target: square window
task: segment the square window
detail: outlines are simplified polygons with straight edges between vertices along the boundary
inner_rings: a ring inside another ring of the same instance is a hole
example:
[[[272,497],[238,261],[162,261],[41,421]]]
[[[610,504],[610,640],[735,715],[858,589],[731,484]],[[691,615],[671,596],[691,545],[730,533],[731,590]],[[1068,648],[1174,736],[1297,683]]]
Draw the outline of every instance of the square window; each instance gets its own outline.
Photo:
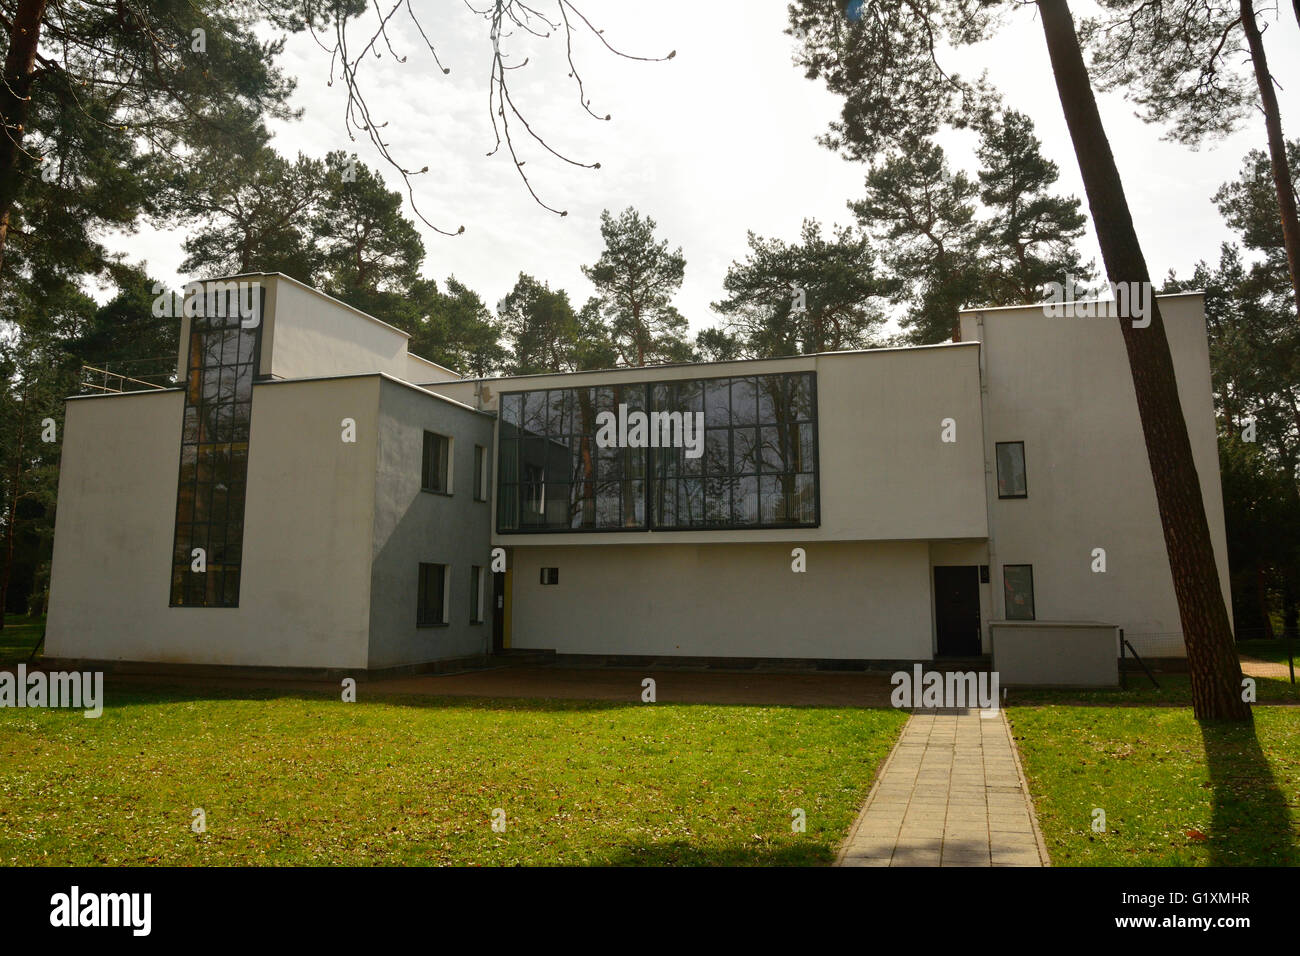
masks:
[[[1007,620],[1035,620],[1035,614],[1032,565],[1004,565],[1005,616]]]
[[[999,498],[1027,498],[1027,485],[1023,442],[1001,442],[996,444],[996,456]]]
[[[541,584],[549,586],[558,585],[558,567],[541,567],[540,578]]]

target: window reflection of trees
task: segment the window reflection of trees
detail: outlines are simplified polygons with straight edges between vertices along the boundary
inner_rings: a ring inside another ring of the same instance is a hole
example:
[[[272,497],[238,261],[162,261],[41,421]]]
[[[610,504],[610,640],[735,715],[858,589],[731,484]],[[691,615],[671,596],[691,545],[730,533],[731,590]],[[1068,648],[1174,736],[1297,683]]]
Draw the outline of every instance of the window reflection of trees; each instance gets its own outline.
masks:
[[[817,524],[815,380],[813,373],[790,373],[506,393],[502,396],[498,480],[498,527],[501,531],[724,528],[809,526]],[[704,414],[703,455],[690,459],[683,448],[601,448],[596,445],[597,416],[606,410],[617,416],[620,403],[629,411]]]
[[[251,404],[260,326],[243,329],[237,310],[228,308],[226,316],[203,315],[192,318],[183,416],[170,603],[185,606],[238,606]],[[193,550],[204,549],[206,571],[192,571]]]

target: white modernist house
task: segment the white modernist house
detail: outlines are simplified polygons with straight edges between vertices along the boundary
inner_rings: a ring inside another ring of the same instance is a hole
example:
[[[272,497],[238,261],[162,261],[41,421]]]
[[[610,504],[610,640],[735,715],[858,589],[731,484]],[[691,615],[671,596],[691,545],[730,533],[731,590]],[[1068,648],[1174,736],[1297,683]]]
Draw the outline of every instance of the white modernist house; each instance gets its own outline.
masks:
[[[232,277],[254,289],[252,319],[235,291],[182,320],[178,388],[70,398],[67,403],[46,654],[67,659],[376,670],[482,657],[510,648],[602,657],[821,662],[822,666],[980,658],[1005,646],[1065,647],[1077,629],[1123,629],[1139,652],[1166,657],[1183,655],[1179,617],[1118,319],[1047,318],[1041,305],[965,312],[958,343],[781,358],[472,380],[409,354],[404,333],[280,274]],[[1226,599],[1228,570],[1202,297],[1191,293],[1160,299]]]

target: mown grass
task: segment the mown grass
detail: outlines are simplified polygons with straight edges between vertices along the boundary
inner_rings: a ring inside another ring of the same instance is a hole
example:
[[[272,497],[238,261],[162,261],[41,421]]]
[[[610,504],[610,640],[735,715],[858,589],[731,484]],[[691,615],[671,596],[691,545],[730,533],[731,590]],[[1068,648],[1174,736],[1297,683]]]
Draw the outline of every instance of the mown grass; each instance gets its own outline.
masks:
[[[1297,865],[1300,856],[1300,707],[1256,707],[1253,725],[1195,720],[1190,709],[1169,707],[1016,706],[1008,712],[1036,806],[1039,822],[1054,865],[1108,866]],[[1105,833],[1093,831],[1094,810],[1105,812]]]
[[[7,865],[484,864],[820,864],[830,862],[907,716],[892,710],[423,698],[365,699],[351,704],[320,696],[151,690],[109,695],[109,706],[98,720],[67,711],[0,709],[0,862]],[[205,811],[206,833],[192,833],[192,811]],[[795,809],[806,814],[806,833],[792,830]],[[504,810],[505,832],[491,828],[495,809]]]
[[[27,661],[33,649],[39,640],[44,626],[44,619],[39,617],[21,617],[7,616],[4,629],[0,629],[0,665],[17,663]]]
[[[1173,705],[1191,707],[1190,676],[1185,673],[1155,673],[1158,687],[1153,685],[1146,675],[1139,671],[1129,673],[1127,679],[1128,687],[1083,689],[1009,688],[1006,700],[1009,705],[1053,704],[1091,706],[1132,706]],[[1257,701],[1267,703],[1300,702],[1300,685],[1293,685],[1285,678],[1261,678],[1254,678]]]

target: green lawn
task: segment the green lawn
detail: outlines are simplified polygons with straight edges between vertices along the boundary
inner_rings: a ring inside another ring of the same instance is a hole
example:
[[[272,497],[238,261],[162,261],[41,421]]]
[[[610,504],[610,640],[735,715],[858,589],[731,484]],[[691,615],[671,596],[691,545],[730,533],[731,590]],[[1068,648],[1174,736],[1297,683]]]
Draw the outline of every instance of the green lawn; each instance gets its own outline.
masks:
[[[1254,726],[1214,722],[1198,723],[1186,707],[1136,706],[1015,706],[1008,712],[1038,813],[1039,822],[1054,865],[1117,866],[1300,865],[1300,707],[1255,707]],[[1093,808],[1104,809],[1107,833],[1092,832]]]
[[[11,616],[6,619],[6,626],[0,630],[0,665],[11,664],[27,661],[32,650],[40,637],[45,621],[41,618],[24,617],[16,618]]]
[[[1191,703],[1190,678],[1186,673],[1155,673],[1158,689],[1141,671],[1128,674],[1128,688],[1074,689],[1070,690],[1058,689],[1012,688],[1007,691],[1008,705],[1069,704],[1088,706],[1150,706],[1163,704],[1189,707]],[[1255,678],[1257,700],[1261,702],[1287,702],[1300,703],[1300,684],[1292,685],[1286,678]]]
[[[907,714],[889,710],[414,698],[364,699],[359,703],[318,696],[154,690],[115,694],[99,720],[66,711],[0,709],[0,864],[815,864],[829,862],[864,799],[878,765],[892,746]],[[206,834],[190,831],[195,807],[206,811]],[[792,810],[806,813],[806,833],[791,832]],[[491,829],[495,808],[505,810],[506,832]]]

